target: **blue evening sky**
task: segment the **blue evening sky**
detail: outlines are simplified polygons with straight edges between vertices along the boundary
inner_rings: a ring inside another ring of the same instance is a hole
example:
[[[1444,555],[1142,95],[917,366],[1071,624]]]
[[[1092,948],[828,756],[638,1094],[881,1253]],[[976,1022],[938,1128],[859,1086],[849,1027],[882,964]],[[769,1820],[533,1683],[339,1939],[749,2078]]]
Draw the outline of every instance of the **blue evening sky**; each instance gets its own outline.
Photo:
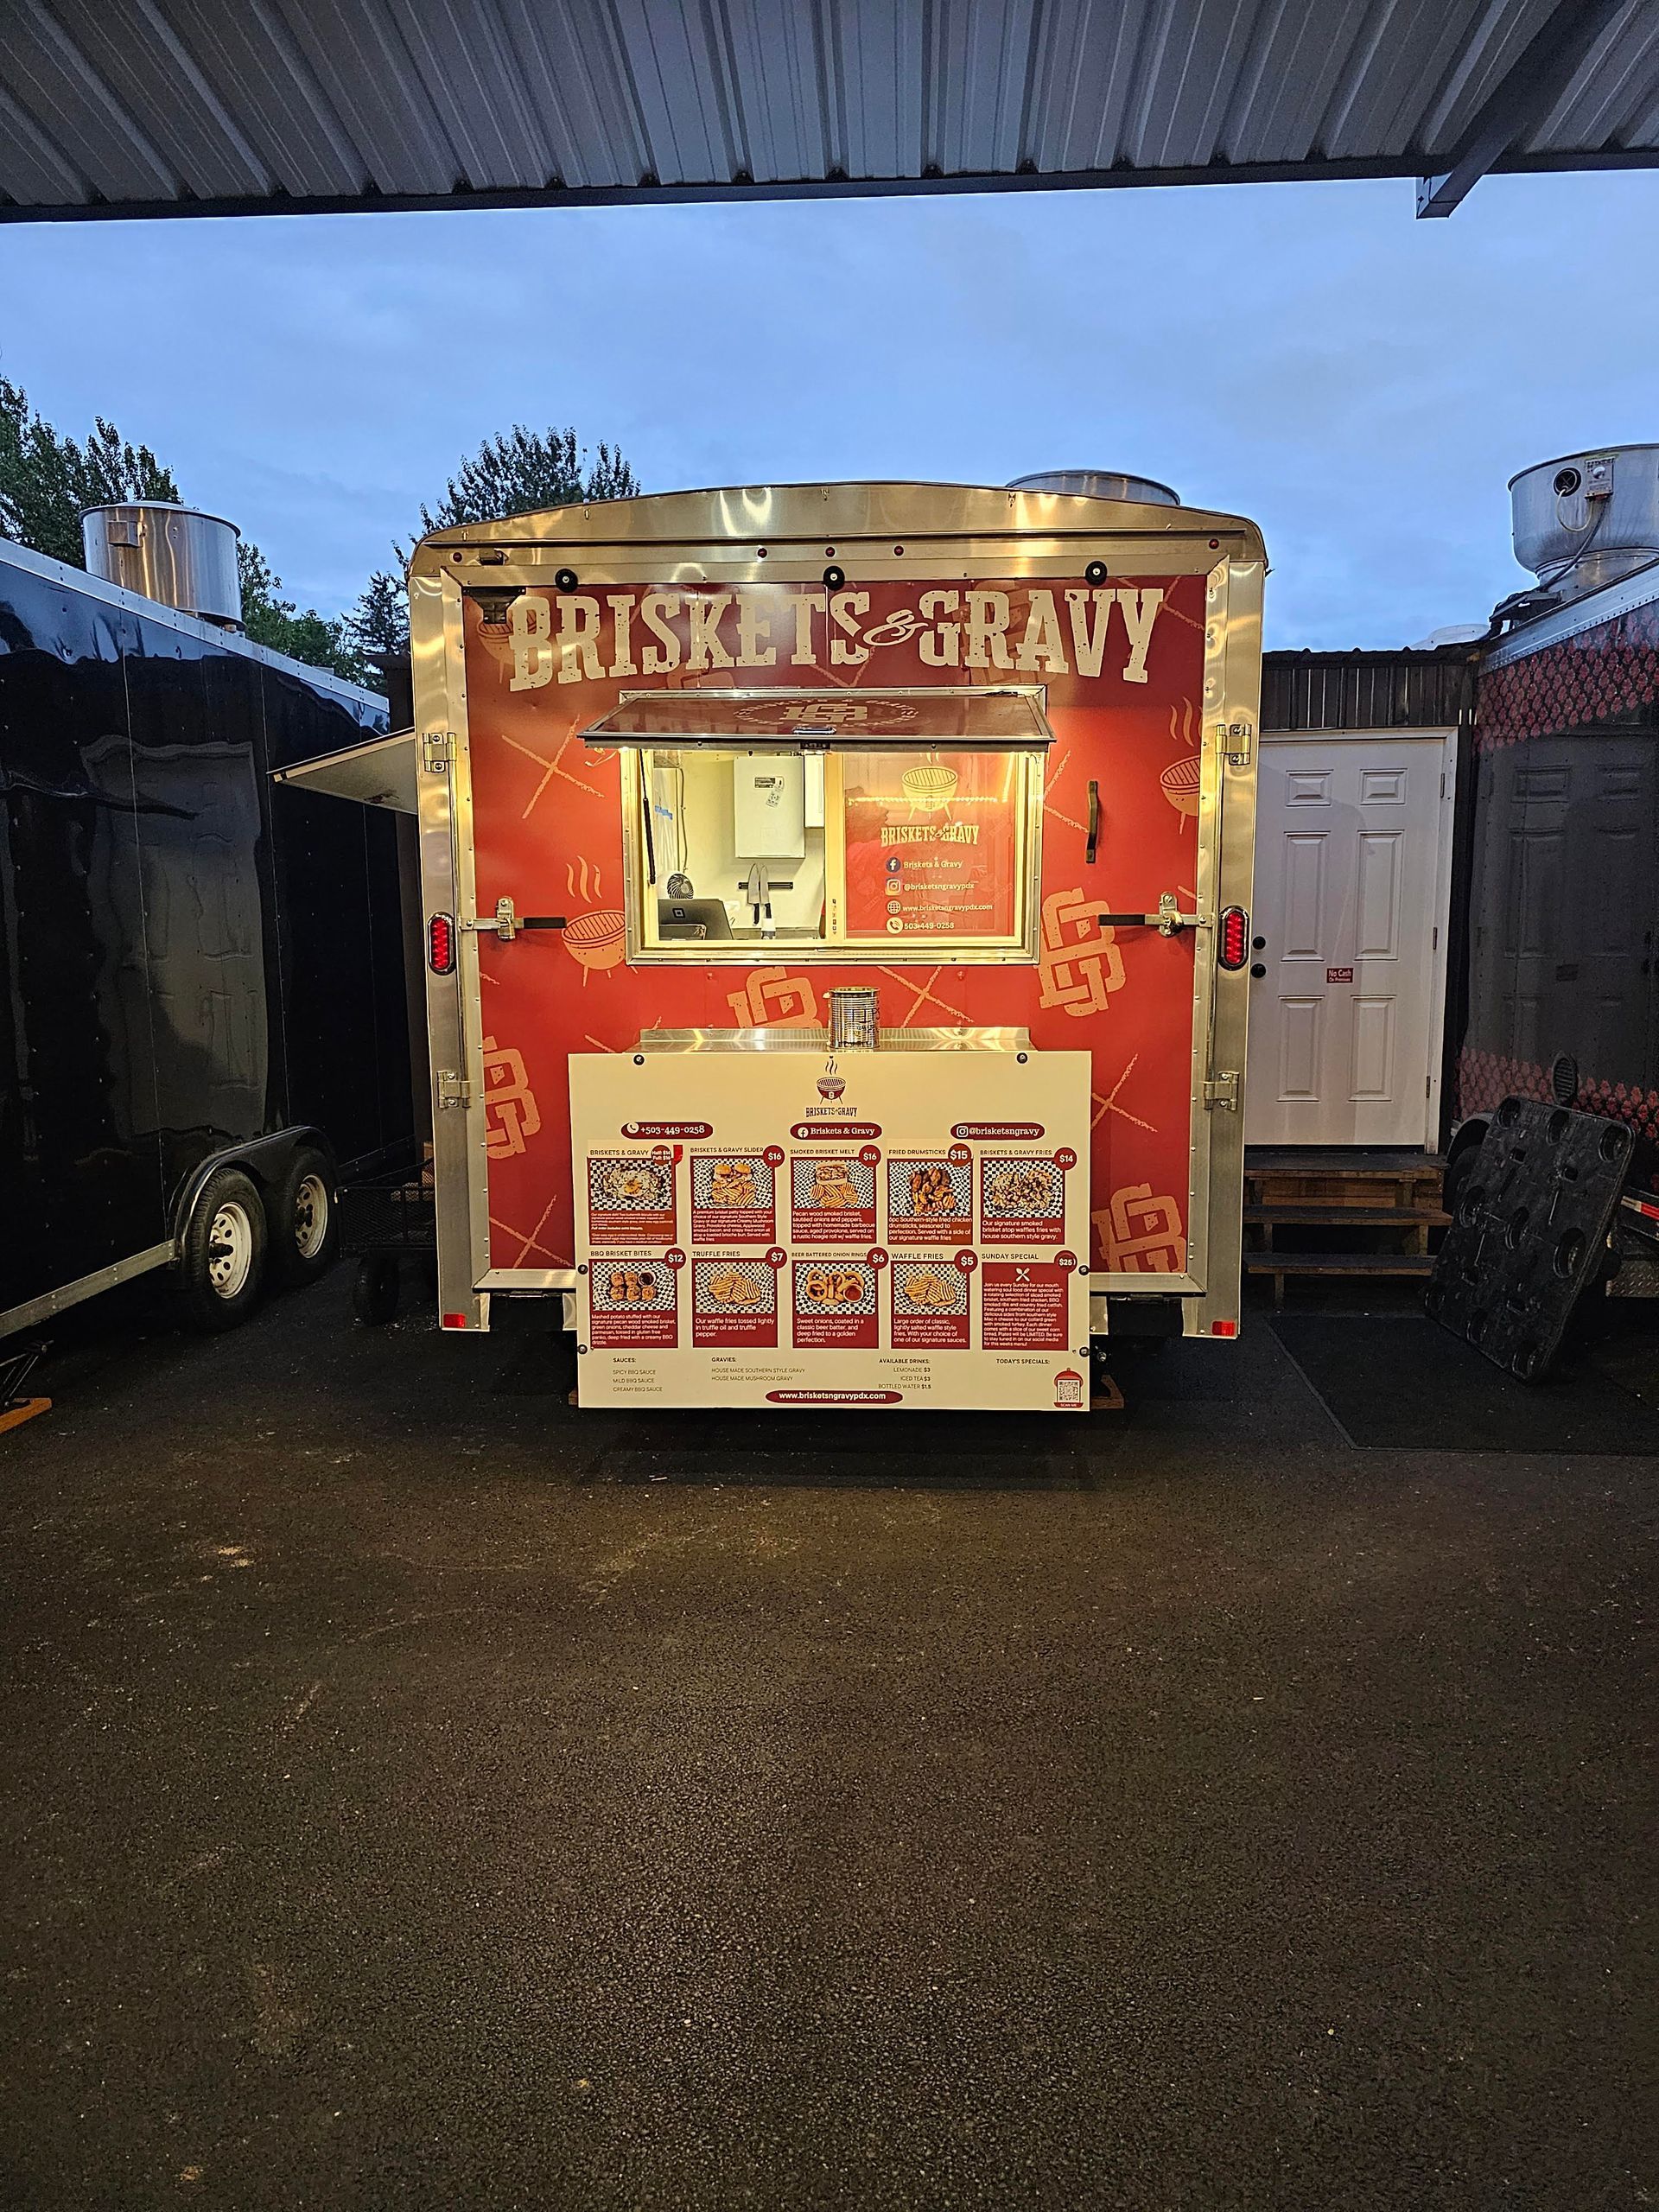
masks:
[[[1417,223],[1407,183],[1262,186],[696,207],[0,226],[0,366],[59,427],[80,433],[99,410],[172,463],[186,499],[239,522],[302,602],[337,612],[481,438],[519,419],[620,442],[648,489],[864,476],[995,482],[1040,467],[1090,466],[1138,471],[1171,482],[1188,502],[1253,515],[1270,547],[1269,644],[1398,645],[1485,613],[1522,581],[1509,549],[1506,477],[1528,463],[1596,443],[1659,438],[1659,175],[1487,179],[1450,221]]]

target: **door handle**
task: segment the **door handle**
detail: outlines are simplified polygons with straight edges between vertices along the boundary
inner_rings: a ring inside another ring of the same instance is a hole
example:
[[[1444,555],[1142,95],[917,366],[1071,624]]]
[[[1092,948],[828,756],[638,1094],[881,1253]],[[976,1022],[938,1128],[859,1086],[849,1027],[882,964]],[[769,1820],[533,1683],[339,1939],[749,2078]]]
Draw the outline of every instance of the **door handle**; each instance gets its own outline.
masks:
[[[1099,781],[1091,779],[1088,785],[1088,806],[1085,855],[1086,863],[1093,864],[1096,858],[1100,823]]]
[[[1090,909],[1092,918],[1103,926],[1141,926],[1156,928],[1160,935],[1171,938],[1185,929],[1210,927],[1212,918],[1205,914],[1180,912],[1176,893],[1161,893],[1158,909],[1155,912],[1117,912]]]
[[[501,942],[511,943],[517,934],[528,930],[562,930],[567,925],[566,918],[556,916],[520,916],[516,913],[512,898],[504,894],[498,901],[493,916],[472,918],[461,923],[462,928],[480,933],[493,933]]]

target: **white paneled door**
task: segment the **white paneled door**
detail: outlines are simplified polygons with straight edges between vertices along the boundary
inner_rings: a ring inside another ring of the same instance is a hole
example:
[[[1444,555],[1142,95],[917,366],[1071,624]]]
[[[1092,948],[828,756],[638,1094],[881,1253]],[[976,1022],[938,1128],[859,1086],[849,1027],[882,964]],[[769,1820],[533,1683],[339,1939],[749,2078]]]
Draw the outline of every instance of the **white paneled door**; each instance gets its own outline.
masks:
[[[1444,738],[1333,734],[1263,743],[1259,779],[1255,936],[1266,941],[1254,953],[1245,1135],[1250,1143],[1416,1147],[1432,1141],[1431,1094],[1437,1092],[1444,941],[1442,841],[1451,818]]]

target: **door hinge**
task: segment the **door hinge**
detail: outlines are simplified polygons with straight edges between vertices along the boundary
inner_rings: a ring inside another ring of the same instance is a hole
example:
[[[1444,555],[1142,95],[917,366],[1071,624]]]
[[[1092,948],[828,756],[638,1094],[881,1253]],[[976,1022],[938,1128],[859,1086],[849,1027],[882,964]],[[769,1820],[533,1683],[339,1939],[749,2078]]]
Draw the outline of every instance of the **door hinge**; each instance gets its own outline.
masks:
[[[421,743],[422,768],[429,772],[442,773],[448,768],[454,757],[454,734],[448,731],[436,731],[423,734]]]
[[[1248,720],[1216,724],[1218,747],[1230,766],[1247,766],[1252,756],[1253,727]]]
[[[435,1077],[437,1104],[440,1109],[453,1108],[467,1109],[472,1103],[472,1088],[463,1075],[450,1070],[438,1070]]]
[[[1203,1091],[1203,1103],[1206,1109],[1220,1109],[1236,1112],[1239,1107],[1238,1093],[1239,1076],[1237,1071],[1224,1071],[1205,1082]]]

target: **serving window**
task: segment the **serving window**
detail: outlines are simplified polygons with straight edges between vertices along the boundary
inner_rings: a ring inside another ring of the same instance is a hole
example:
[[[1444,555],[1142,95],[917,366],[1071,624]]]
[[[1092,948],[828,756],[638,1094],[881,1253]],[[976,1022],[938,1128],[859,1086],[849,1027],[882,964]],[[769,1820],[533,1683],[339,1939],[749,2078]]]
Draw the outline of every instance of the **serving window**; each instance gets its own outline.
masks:
[[[590,743],[622,746],[629,884],[627,957],[647,963],[752,962],[772,946],[794,961],[1035,960],[1046,721],[1036,693],[988,691],[833,697],[685,693],[642,695],[584,733]]]

